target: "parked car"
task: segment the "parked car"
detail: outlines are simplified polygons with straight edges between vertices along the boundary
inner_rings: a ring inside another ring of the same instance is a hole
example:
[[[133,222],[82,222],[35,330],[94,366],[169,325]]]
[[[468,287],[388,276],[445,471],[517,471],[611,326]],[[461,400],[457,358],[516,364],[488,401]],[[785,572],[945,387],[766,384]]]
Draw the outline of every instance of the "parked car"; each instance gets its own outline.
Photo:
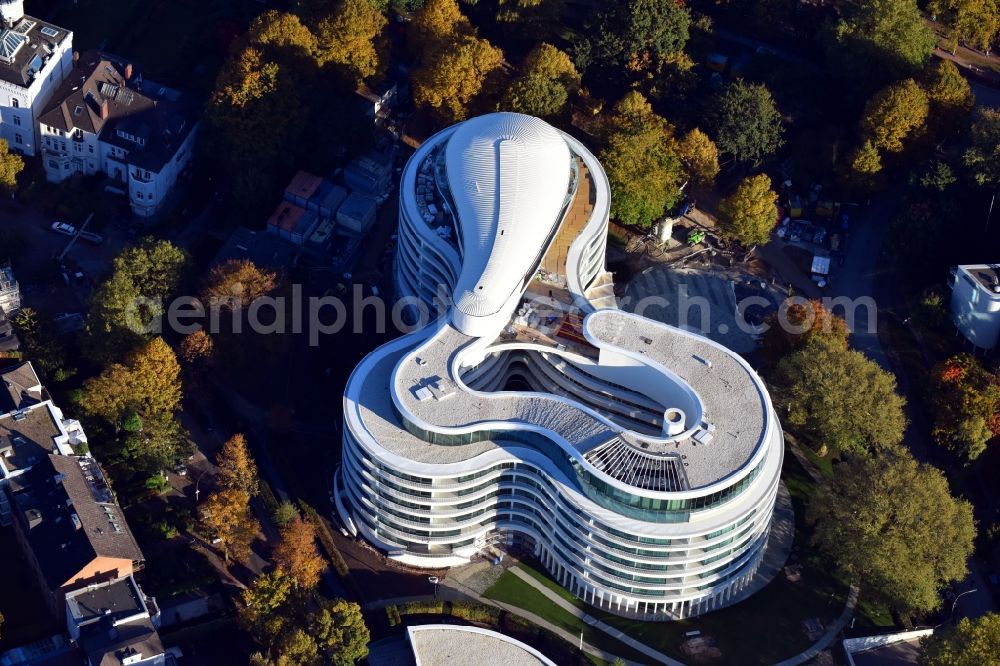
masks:
[[[75,226],[63,222],[57,221],[52,223],[51,227],[51,231],[68,236],[74,236],[76,232]]]

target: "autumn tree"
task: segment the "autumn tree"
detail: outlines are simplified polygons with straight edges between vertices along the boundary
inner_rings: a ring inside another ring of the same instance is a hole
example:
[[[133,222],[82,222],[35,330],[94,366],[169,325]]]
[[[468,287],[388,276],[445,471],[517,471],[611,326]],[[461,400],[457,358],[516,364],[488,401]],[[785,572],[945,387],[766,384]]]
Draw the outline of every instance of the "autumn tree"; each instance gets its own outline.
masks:
[[[313,524],[296,515],[290,522],[281,528],[280,539],[273,552],[273,558],[276,565],[288,573],[300,588],[313,590],[318,584],[327,565],[315,545],[316,529]]]
[[[880,91],[867,102],[861,122],[861,128],[863,135],[869,138],[877,149],[893,153],[901,152],[904,147],[904,141],[925,124],[929,111],[929,101],[927,95],[912,78],[888,86]]]
[[[862,81],[868,90],[916,71],[930,58],[935,45],[935,35],[924,22],[915,0],[870,0],[851,6],[848,13],[835,26],[829,52],[836,69],[855,82]]]
[[[768,242],[772,231],[777,222],[776,195],[771,188],[771,180],[765,173],[745,178],[733,193],[719,203],[719,216],[723,231],[726,236],[738,240],[743,246],[751,248]]]
[[[700,129],[694,127],[677,142],[677,151],[689,179],[697,185],[706,187],[712,184],[719,171],[718,150],[714,142]]]
[[[857,580],[865,596],[904,613],[925,612],[938,608],[941,588],[966,576],[966,563],[973,550],[975,531],[971,504],[951,496],[945,475],[933,467],[918,463],[902,449],[873,458],[864,457],[852,458],[818,489],[809,504],[807,519],[816,524],[813,539],[817,547],[831,557],[839,571],[848,579]],[[865,394],[863,398],[877,404],[878,398],[867,391],[856,391]]]
[[[79,403],[82,410],[108,436],[100,438],[102,451],[110,462],[121,464],[126,471],[148,474],[158,473],[190,451],[188,435],[176,418],[182,395],[179,364],[173,350],[158,336],[129,355],[122,363],[112,364],[97,377],[88,379],[84,384]]]
[[[256,463],[249,451],[244,435],[237,433],[227,440],[216,457],[217,471],[217,481],[221,487],[240,491],[250,497],[256,496],[259,488],[259,481]]]
[[[0,186],[11,191],[15,190],[17,186],[17,177],[24,168],[24,160],[19,154],[10,152],[8,141],[0,138]]]
[[[939,444],[959,453],[968,460],[975,459],[985,451],[987,442],[1000,432],[1000,385],[996,376],[984,369],[976,358],[969,354],[960,354],[941,363],[933,369],[930,393],[930,402],[933,408],[934,423],[932,433]]]
[[[958,48],[959,40],[963,40],[979,50],[988,51],[1000,33],[1000,3],[996,0],[930,0],[927,9],[950,28],[953,54]]]
[[[564,111],[572,93],[580,88],[580,76],[568,55],[548,44],[543,43],[531,51],[526,58],[524,66],[524,73],[513,82],[507,90],[501,104],[502,109],[543,117],[557,116]]]
[[[207,381],[209,374],[209,368],[214,352],[214,341],[207,331],[203,329],[198,330],[185,336],[181,341],[179,348],[179,354],[186,372],[185,377],[189,389],[197,389],[203,387]]]
[[[246,561],[250,553],[251,545],[260,529],[259,524],[250,511],[250,496],[244,490],[224,487],[208,496],[202,512],[202,519],[205,526],[219,541],[227,563],[232,559],[242,562]]]
[[[606,122],[605,147],[599,155],[609,180],[612,194],[611,215],[623,223],[647,227],[651,225],[680,199],[683,174],[672,127],[666,120],[654,113],[650,104],[640,92],[631,91],[615,104]]]
[[[827,446],[858,454],[896,448],[902,440],[906,424],[904,409],[905,401],[896,391],[895,378],[859,352],[844,348],[841,343],[824,336],[810,340],[805,346],[785,357],[778,365],[773,377],[774,401],[779,413],[784,412],[787,425],[812,440],[818,447]]]
[[[766,318],[765,322],[768,327],[761,342],[762,351],[771,363],[776,363],[789,354],[802,349],[812,341],[819,338],[826,339],[831,345],[844,350],[848,348],[849,331],[845,320],[828,310],[818,298],[804,302],[793,300],[786,301],[777,311]]]
[[[254,300],[271,294],[277,289],[279,282],[277,272],[258,267],[250,259],[232,259],[212,267],[206,277],[201,292],[202,300],[206,303],[216,302],[234,307],[248,305]]]
[[[939,59],[928,68],[922,83],[930,104],[929,121],[939,133],[950,133],[955,131],[967,117],[973,108],[974,97],[968,82],[952,61]]]
[[[969,131],[969,145],[964,154],[964,163],[970,170],[974,181],[979,185],[993,187],[1000,185],[1000,110],[985,108],[980,108],[977,112],[976,118]]]
[[[473,28],[460,9],[457,0],[425,0],[422,7],[417,11],[410,24],[407,35],[410,46],[414,54],[426,60],[462,37],[474,34]]]
[[[245,212],[255,212],[267,204],[276,186],[276,175],[290,168],[296,152],[290,149],[298,144],[304,129],[308,110],[302,94],[318,69],[316,36],[293,14],[271,10],[257,17],[244,37],[237,41],[230,56],[219,71],[206,113],[206,134],[207,150],[229,182],[236,205]]]
[[[133,410],[143,415],[162,414],[172,414],[179,408],[182,392],[180,377],[180,367],[175,354],[162,338],[156,337],[128,356],[123,363],[111,365],[97,377],[87,380],[84,385],[80,405],[87,414],[100,417],[111,423],[119,422],[128,410]]]
[[[469,35],[461,35],[424,62],[412,75],[413,95],[415,104],[432,110],[447,122],[456,122],[465,118],[473,101],[483,92],[488,77],[498,71],[503,62],[503,52],[485,40]]]
[[[921,639],[922,654],[919,658],[919,666],[1000,666],[1000,614],[988,613],[975,619],[963,618],[954,626],[943,625],[935,630],[933,634]]]
[[[712,101],[712,117],[718,149],[732,156],[738,161],[759,164],[766,158],[774,154],[783,144],[783,130],[781,117],[770,91],[762,84],[747,83],[738,79],[724,88]]]
[[[147,237],[134,246],[126,247],[114,258],[112,275],[95,289],[90,296],[84,341],[84,349],[93,360],[103,365],[119,359],[150,338],[156,327],[157,319],[165,312],[166,302],[177,291],[189,263],[189,255],[168,241]]]
[[[851,167],[854,172],[862,176],[869,177],[880,172],[883,167],[881,155],[878,148],[872,139],[866,139],[855,152],[851,161]]]
[[[330,15],[319,22],[317,28],[320,63],[342,67],[355,82],[383,78],[388,64],[388,42],[382,33],[389,22],[379,4],[368,0],[341,0]]]
[[[683,50],[688,39],[691,20],[690,12],[685,5],[674,0],[624,0],[606,4],[597,19],[596,33],[600,36],[595,40],[594,51],[598,62],[611,71],[648,72],[659,72],[670,56]]]

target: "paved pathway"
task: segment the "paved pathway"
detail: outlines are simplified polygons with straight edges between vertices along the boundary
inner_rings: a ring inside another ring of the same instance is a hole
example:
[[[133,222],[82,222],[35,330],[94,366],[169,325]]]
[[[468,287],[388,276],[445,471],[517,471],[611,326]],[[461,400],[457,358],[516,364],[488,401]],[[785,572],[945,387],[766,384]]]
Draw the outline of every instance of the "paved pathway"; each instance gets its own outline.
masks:
[[[843,630],[852,616],[858,599],[859,589],[856,585],[852,585],[844,609],[839,617],[827,627],[825,632],[813,646],[796,656],[777,663],[773,666],[796,666],[812,659],[832,644]]]
[[[587,613],[577,606],[556,593],[525,572],[518,566],[509,571],[538,591],[555,604],[581,620],[585,623],[622,642],[653,659],[658,663],[667,664],[671,666],[684,666],[682,662],[677,661],[637,640],[628,636],[620,630],[597,619]]]

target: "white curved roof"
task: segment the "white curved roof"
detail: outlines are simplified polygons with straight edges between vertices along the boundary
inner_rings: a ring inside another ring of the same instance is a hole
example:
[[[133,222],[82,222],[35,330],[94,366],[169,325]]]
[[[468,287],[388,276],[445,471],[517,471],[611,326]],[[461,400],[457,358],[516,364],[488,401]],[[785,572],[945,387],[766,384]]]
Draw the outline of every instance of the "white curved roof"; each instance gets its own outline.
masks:
[[[521,284],[526,274],[534,271],[540,250],[558,220],[569,189],[571,174],[571,153],[560,133],[541,119],[516,113],[502,112],[478,117],[462,123],[450,138],[445,150],[446,171],[461,230],[463,253],[463,267],[453,295],[458,312],[454,322],[461,331],[472,333],[477,318],[489,318],[516,304]]]

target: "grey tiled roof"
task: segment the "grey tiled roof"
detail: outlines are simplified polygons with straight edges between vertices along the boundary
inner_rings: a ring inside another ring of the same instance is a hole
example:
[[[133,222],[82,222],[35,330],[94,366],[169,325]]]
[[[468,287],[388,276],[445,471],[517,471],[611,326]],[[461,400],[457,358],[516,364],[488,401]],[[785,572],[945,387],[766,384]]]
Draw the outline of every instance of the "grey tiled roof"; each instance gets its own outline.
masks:
[[[49,455],[28,472],[13,494],[13,502],[27,532],[28,541],[50,589],[54,590],[74,582],[72,578],[97,557],[119,558],[141,563],[143,556],[130,531],[119,506],[115,502],[102,475],[92,459],[73,456]]]

